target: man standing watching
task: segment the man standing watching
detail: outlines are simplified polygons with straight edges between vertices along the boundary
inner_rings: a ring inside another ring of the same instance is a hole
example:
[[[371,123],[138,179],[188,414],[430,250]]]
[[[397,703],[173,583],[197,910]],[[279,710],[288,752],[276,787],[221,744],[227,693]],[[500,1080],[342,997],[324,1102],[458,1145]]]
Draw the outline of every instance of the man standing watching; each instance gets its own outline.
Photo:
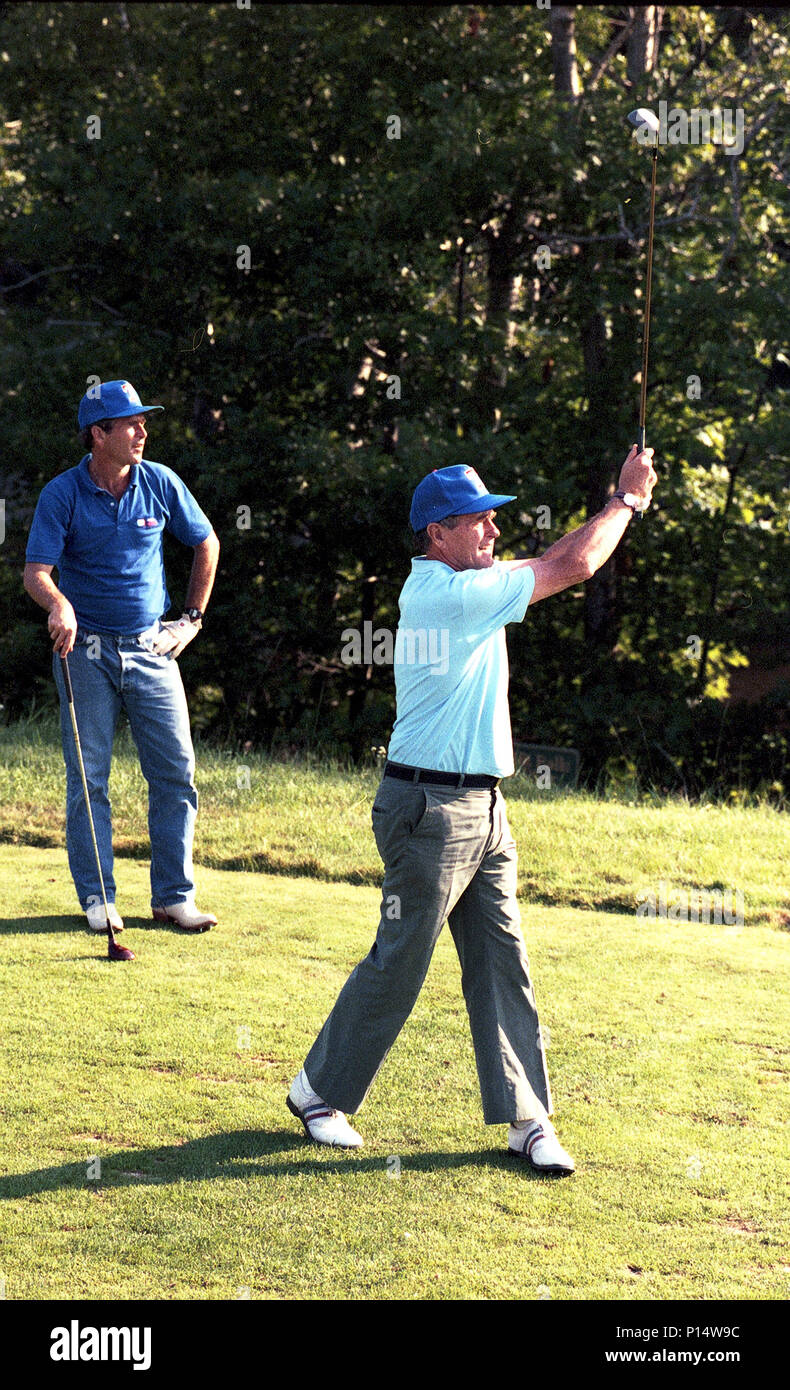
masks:
[[[419,995],[442,924],[447,920],[458,951],[486,1124],[508,1124],[508,1148],[542,1174],[561,1175],[574,1171],[574,1161],[561,1146],[549,1118],[552,1107],[544,1050],[516,901],[517,857],[498,781],[514,771],[507,691],[508,677],[505,624],[522,620],[529,605],[590,578],[615,550],[634,512],[647,506],[656,480],[651,451],[632,447],[621,471],[618,490],[598,515],[551,546],[541,559],[500,562],[494,560],[495,510],[515,497],[490,494],[474,470],[459,465],[433,471],[415,489],[410,520],[422,549],[402,590],[395,662],[397,713],[384,774],[372,811],[373,831],[385,867],[380,924],[371,952],[353,970],[291,1087],[286,1103],[315,1142],[351,1149],[363,1143],[344,1115],[358,1110]],[[422,661],[403,660],[404,645],[423,633]]]
[[[130,382],[117,380],[92,387],[79,403],[78,420],[86,453],[79,465],[57,476],[41,490],[26,549],[24,588],[48,614],[48,629],[53,642],[53,671],[61,703],[61,727],[67,775],[67,845],[70,870],[91,930],[106,931],[106,921],[69,713],[61,658],[68,657],[103,879],[114,931],[124,927],[115,904],[111,812],[107,791],[114,733],[121,707],[125,708],[148,788],[153,917],[194,933],[210,929],[217,917],[195,908],[192,851],[197,802],[188,709],[176,658],[199,631],[215,577],[220,544],[210,523],[180,478],[168,467],[143,459],[147,414],[161,406],[144,406]],[[180,620],[161,622],[171,603],[166,586],[162,539],[166,530],[195,551],[185,604]],[[58,585],[51,576],[57,565]]]

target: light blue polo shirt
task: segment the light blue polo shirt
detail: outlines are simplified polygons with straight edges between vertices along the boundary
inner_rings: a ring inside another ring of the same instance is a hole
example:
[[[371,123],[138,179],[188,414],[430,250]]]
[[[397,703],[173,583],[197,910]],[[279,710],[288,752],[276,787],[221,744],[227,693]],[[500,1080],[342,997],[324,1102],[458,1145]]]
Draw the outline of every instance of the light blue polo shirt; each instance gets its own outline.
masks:
[[[535,584],[534,571],[529,567],[513,569],[496,562],[488,569],[455,571],[441,561],[415,557],[399,599],[400,619],[395,646],[396,717],[387,757],[399,763],[442,771],[508,776],[515,771],[508,700],[509,671],[504,625],[523,620]]]
[[[144,631],[168,611],[171,601],[166,585],[162,537],[167,530],[186,546],[194,547],[211,535],[212,525],[180,478],[166,466],[145,460],[131,466],[129,484],[119,500],[93,482],[88,470],[89,454],[79,464],[54,478],[42,489],[33,518],[26,551],[26,561],[58,566],[58,587],[71,603],[80,627],[88,631],[127,635]]]

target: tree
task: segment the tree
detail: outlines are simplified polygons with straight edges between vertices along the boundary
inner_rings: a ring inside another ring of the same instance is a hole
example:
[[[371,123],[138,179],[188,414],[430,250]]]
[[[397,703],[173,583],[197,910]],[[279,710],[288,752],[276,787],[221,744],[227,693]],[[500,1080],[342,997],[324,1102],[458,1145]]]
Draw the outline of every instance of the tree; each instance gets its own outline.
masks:
[[[52,472],[77,462],[74,411],[88,375],[125,376],[167,406],[152,434],[152,455],[177,468],[209,511],[224,544],[210,617],[184,668],[197,720],[241,740],[333,743],[358,753],[385,740],[394,705],[391,669],[340,660],[342,630],[368,622],[392,629],[408,560],[407,497],[425,471],[454,462],[470,464],[520,501],[501,513],[504,544],[533,555],[602,504],[636,430],[647,211],[647,154],[631,137],[625,110],[650,102],[743,111],[743,150],[734,157],[715,139],[661,146],[648,423],[661,477],[656,506],[585,595],[561,594],[511,634],[513,723],[522,736],[577,744],[587,777],[637,763],[647,777],[689,787],[727,778],[748,753],[751,780],[773,775],[784,746],[779,712],[766,704],[729,743],[728,672],[756,646],[778,645],[788,538],[788,399],[779,381],[757,398],[786,345],[788,180],[786,12],[512,6],[471,13],[466,7],[44,5],[0,9],[2,131],[0,301],[7,513],[0,577],[0,689],[8,714],[52,693],[40,615],[20,605],[19,573],[33,501]],[[181,600],[189,556],[173,552],[171,592]]]

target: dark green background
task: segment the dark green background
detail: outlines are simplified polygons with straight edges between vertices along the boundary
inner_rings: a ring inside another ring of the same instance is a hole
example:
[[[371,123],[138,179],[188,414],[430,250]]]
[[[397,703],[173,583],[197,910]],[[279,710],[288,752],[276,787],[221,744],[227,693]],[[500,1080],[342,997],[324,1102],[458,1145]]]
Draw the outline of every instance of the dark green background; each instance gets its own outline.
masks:
[[[789,11],[666,7],[656,69],[629,79],[626,44],[605,58],[630,16],[627,7],[576,8],[578,100],[557,89],[549,12],[535,7],[262,6],[246,10],[231,5],[0,5],[0,379],[6,536],[0,552],[0,697],[9,720],[53,698],[44,618],[20,588],[26,533],[40,486],[81,457],[75,409],[89,376],[124,377],[167,411],[153,420],[147,456],[176,468],[208,512],[223,543],[220,570],[205,630],[181,663],[197,725],[241,744],[342,749],[358,756],[387,739],[393,715],[392,669],[342,666],[340,632],[368,620],[390,627],[409,562],[408,503],[412,487],[431,467],[474,463],[490,487],[519,495],[499,519],[511,553],[536,554],[601,504],[636,433],[650,160],[624,118],[643,104],[743,110],[747,144],[737,159],[710,145],[661,148],[647,426],[661,478],[654,505],[595,583],[544,603],[509,635],[513,724],[517,739],[579,748],[583,779],[636,774],[646,783],[689,791],[768,786],[781,798],[787,745],[787,683],[774,671],[759,702],[729,699],[732,671],[770,670],[788,658],[787,579],[790,461],[788,338]],[[174,547],[167,564],[177,611],[191,556]],[[237,247],[250,247],[250,271],[237,267]],[[101,118],[101,138],[88,139],[89,117]],[[401,398],[389,400],[387,377],[398,376]],[[688,399],[688,378],[697,375],[702,396]],[[538,247],[550,248],[551,266],[538,268]]]

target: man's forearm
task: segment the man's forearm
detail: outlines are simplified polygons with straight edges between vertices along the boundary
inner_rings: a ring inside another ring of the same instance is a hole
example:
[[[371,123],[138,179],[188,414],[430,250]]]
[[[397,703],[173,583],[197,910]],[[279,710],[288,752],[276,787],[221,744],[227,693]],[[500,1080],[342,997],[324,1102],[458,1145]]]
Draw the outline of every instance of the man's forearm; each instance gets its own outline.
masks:
[[[590,579],[608,560],[618,545],[633,515],[632,509],[619,498],[611,497],[600,512],[579,528],[555,542],[540,558],[508,562],[513,567],[531,567],[535,576],[530,605],[534,604],[557,593]],[[653,450],[639,450],[637,445],[633,445],[620,471],[619,487],[624,494],[633,493],[648,505],[657,476],[652,465]]]
[[[597,515],[572,531],[567,533],[552,544],[539,558],[544,559],[550,557],[554,559],[561,559],[578,544],[580,540],[587,532],[597,518]]]
[[[218,562],[219,550],[219,541],[212,532],[212,536],[195,548],[194,556],[184,608],[196,608],[205,613],[212,590]]]
[[[616,548],[626,529],[632,515],[631,509],[617,499],[611,498],[600,512],[577,528],[557,540],[537,560],[529,559],[501,562],[515,568],[538,564],[567,567],[569,574],[578,570],[578,580],[594,574],[606,561]]]
[[[558,539],[544,554],[540,559],[567,560],[571,563],[576,560],[590,560],[592,573],[602,566],[613,552],[623,535],[632,516],[631,509],[617,499],[608,500],[601,511],[575,530]]]
[[[55,606],[61,604],[65,601],[65,597],[54,582],[48,573],[39,571],[31,573],[26,573],[23,581],[26,592],[40,606],[48,612]]]

